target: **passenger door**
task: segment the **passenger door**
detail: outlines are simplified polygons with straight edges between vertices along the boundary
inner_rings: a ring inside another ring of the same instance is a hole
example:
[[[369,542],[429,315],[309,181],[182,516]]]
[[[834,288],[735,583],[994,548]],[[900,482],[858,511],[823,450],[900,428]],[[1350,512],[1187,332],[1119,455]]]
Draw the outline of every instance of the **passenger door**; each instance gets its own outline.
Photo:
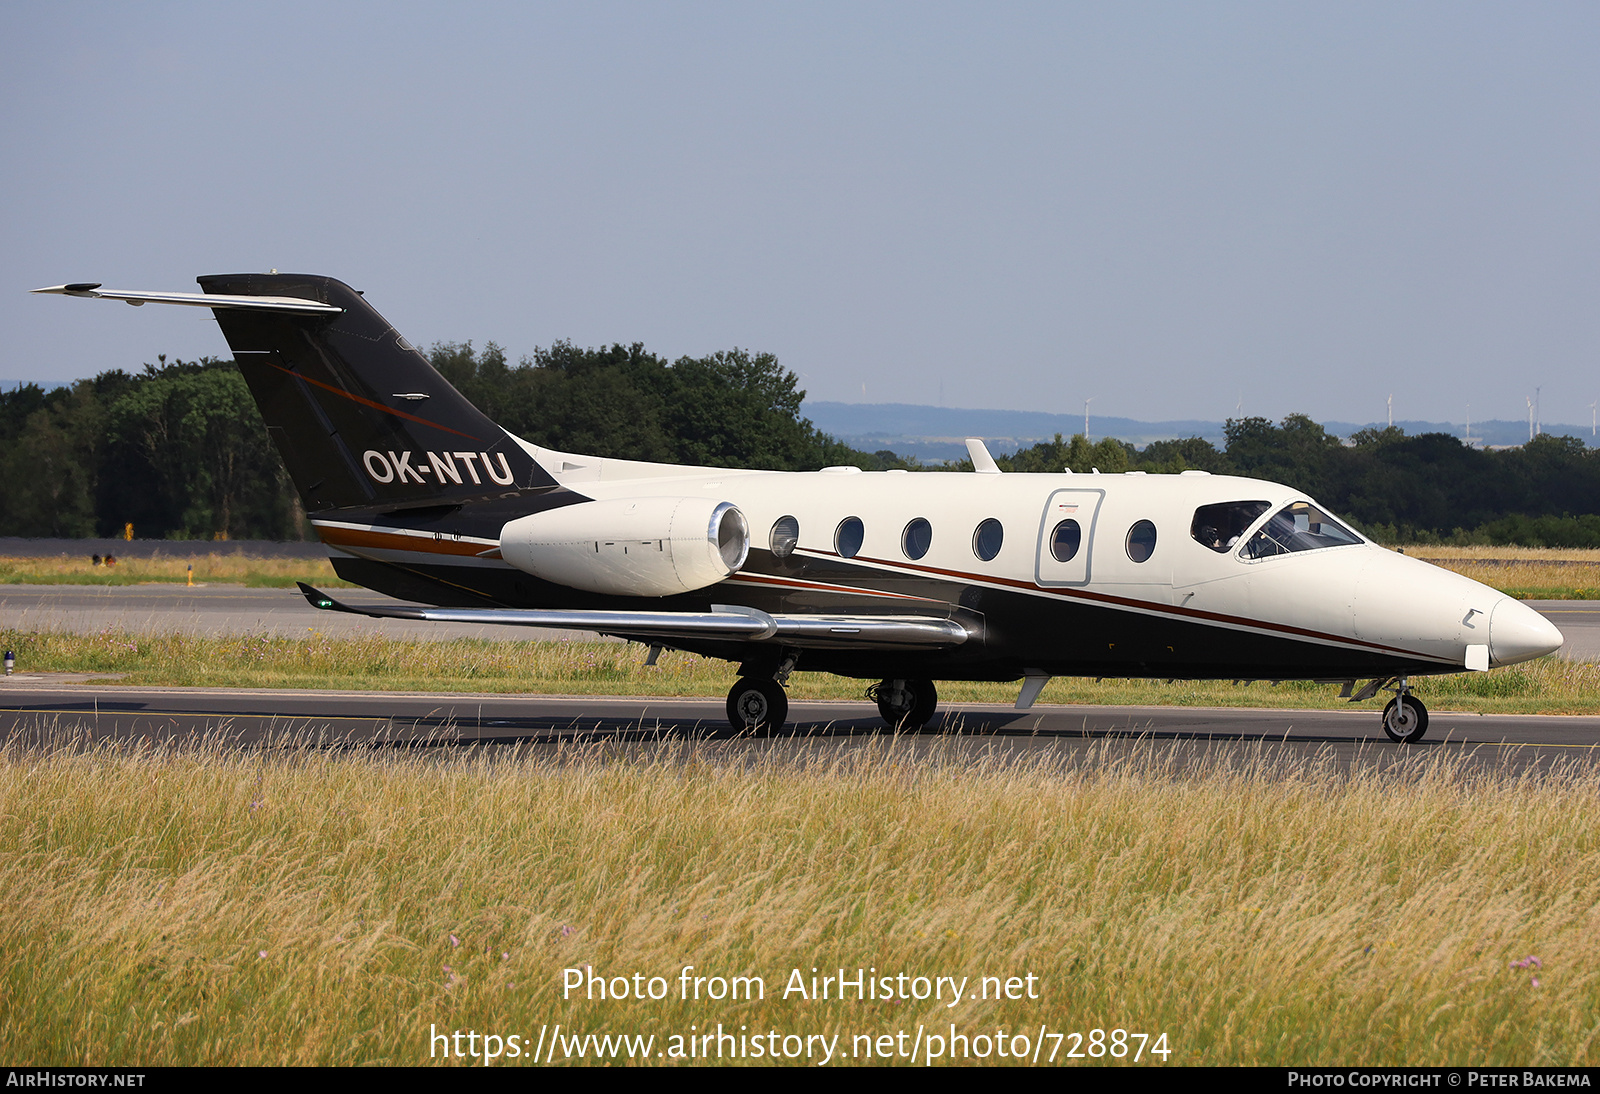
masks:
[[[1092,579],[1091,557],[1097,519],[1106,492],[1101,489],[1070,488],[1056,490],[1049,496],[1042,515],[1037,544],[1035,582],[1042,587],[1087,585]],[[1077,526],[1077,543],[1074,551],[1066,552],[1072,537],[1069,522]]]

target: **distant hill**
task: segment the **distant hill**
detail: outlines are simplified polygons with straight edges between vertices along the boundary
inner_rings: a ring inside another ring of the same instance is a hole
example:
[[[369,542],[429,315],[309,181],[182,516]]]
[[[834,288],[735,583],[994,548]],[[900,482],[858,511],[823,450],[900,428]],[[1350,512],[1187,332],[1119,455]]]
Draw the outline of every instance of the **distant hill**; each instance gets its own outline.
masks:
[[[1058,433],[1068,436],[1083,432],[1083,415],[984,409],[961,409],[905,404],[861,404],[807,401],[801,410],[819,430],[856,448],[871,452],[885,449],[926,461],[956,460],[966,456],[965,437],[980,436],[995,454],[1013,452],[1053,438]],[[1117,417],[1090,415],[1091,440],[1109,436],[1142,447],[1154,440],[1202,437],[1221,449],[1225,443],[1224,422],[1199,420],[1149,422]],[[1492,420],[1472,423],[1473,444],[1499,447],[1519,445],[1528,441],[1527,421]],[[1441,433],[1462,437],[1462,425],[1452,422],[1402,421],[1394,423],[1408,434]],[[1365,428],[1381,428],[1385,423],[1328,422],[1321,423],[1329,432],[1344,439]],[[1577,436],[1593,444],[1590,428],[1566,424],[1545,424],[1543,433]]]

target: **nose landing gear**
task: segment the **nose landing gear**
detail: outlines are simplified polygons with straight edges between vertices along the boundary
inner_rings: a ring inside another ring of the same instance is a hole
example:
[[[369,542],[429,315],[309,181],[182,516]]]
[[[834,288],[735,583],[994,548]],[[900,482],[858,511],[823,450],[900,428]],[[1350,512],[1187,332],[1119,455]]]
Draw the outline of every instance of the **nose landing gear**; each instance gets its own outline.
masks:
[[[1383,713],[1384,730],[1391,740],[1401,743],[1413,743],[1422,739],[1428,728],[1428,712],[1423,703],[1410,694],[1406,679],[1401,677],[1395,689],[1397,695],[1386,706]]]

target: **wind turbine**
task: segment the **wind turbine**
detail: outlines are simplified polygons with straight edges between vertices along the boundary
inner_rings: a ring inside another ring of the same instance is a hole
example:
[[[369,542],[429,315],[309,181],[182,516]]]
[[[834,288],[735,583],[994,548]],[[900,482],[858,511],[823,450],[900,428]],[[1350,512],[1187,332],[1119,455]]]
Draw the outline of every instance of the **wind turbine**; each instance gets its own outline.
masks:
[[[1089,405],[1092,401],[1092,397],[1084,399],[1084,435],[1086,442],[1090,439],[1089,432]]]

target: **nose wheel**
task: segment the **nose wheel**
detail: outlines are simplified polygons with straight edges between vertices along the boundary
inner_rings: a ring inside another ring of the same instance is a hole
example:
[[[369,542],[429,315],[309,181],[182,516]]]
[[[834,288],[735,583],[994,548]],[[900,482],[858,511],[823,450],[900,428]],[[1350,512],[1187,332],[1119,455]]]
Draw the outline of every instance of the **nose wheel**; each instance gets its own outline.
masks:
[[[1428,726],[1428,713],[1423,703],[1403,690],[1388,703],[1383,712],[1383,722],[1384,730],[1391,740],[1401,743],[1413,743],[1423,738]]]

